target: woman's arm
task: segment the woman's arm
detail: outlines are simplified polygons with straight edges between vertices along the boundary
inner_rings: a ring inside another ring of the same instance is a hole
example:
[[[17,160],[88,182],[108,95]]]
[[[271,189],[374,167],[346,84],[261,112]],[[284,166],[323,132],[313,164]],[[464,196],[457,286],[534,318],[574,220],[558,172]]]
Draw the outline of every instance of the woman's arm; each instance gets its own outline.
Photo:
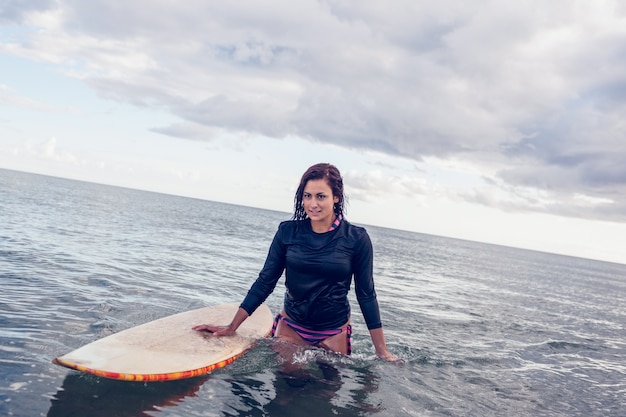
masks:
[[[230,324],[226,326],[218,326],[207,324],[198,325],[193,327],[192,329],[198,331],[206,331],[211,333],[215,336],[227,336],[234,335],[241,324],[249,317],[248,313],[244,309],[240,307],[237,311]]]
[[[382,327],[380,328],[372,329],[369,331],[375,350],[377,356],[382,359],[395,362],[399,361],[399,358],[394,355],[388,351]]]
[[[239,326],[257,309],[273,291],[284,270],[285,260],[284,246],[281,241],[281,227],[287,222],[283,222],[276,233],[271,244],[264,266],[256,280],[251,287],[232,320],[230,324],[226,326],[218,326],[211,324],[202,324],[192,327],[193,330],[210,332],[217,336],[225,336],[234,335]]]

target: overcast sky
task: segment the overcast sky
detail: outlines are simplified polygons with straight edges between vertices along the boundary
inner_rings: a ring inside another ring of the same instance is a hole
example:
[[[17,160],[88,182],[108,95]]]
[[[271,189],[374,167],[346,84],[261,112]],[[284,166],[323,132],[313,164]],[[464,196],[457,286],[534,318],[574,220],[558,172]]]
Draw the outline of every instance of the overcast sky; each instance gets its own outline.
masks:
[[[354,222],[626,263],[626,2],[620,0],[432,1],[214,1],[13,0],[0,2],[0,167],[291,212],[293,195],[302,171],[315,162],[333,162],[343,172],[349,201],[348,218]]]

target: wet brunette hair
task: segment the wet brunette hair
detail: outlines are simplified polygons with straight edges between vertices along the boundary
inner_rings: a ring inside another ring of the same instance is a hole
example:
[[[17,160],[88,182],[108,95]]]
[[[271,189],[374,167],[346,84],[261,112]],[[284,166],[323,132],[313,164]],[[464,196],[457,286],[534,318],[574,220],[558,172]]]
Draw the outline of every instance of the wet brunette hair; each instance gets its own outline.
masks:
[[[303,203],[303,195],[305,186],[309,180],[316,180],[325,179],[332,191],[333,197],[338,197],[339,201],[334,204],[334,213],[338,216],[344,214],[344,203],[345,199],[343,187],[343,180],[339,171],[334,165],[327,163],[320,163],[312,166],[304,173],[302,177],[294,198],[294,211],[293,220],[303,220],[307,218]]]

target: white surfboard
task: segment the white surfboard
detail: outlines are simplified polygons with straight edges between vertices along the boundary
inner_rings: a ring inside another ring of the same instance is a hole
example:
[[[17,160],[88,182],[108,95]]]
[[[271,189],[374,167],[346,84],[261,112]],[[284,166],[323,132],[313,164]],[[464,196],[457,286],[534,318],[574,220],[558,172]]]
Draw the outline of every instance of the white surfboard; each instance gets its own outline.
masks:
[[[54,359],[53,362],[65,367],[111,379],[139,381],[160,381],[187,378],[203,375],[231,363],[253,346],[258,339],[269,336],[273,321],[273,317],[268,307],[262,304],[239,328],[236,336],[214,337],[208,333],[191,330],[193,326],[205,323],[225,325],[230,322],[238,308],[238,304],[225,304],[216,306],[202,308],[169,316],[113,334],[79,348],[67,354]]]

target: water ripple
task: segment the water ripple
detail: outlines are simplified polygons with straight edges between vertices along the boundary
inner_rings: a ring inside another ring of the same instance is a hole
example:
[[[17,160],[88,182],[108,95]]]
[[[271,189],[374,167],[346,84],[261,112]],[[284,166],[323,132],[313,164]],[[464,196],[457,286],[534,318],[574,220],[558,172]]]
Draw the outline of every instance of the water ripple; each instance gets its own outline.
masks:
[[[289,218],[287,214],[183,198],[9,172],[0,170],[0,338],[0,414],[17,416],[122,415],[200,416],[211,415],[293,415],[301,410],[303,415],[484,416],[590,416],[625,415],[626,406],[626,331],[626,266],[590,261],[367,226],[376,250],[375,275],[384,328],[390,349],[404,361],[403,367],[376,360],[368,333],[353,293],[354,356],[336,360],[313,350],[299,358],[302,375],[286,376],[268,341],[233,364],[204,378],[169,384],[129,384],[80,375],[50,364],[51,359],[103,336],[174,313],[213,304],[239,301],[258,274],[279,221]],[[266,302],[276,312],[282,304],[282,291],[280,287]]]

